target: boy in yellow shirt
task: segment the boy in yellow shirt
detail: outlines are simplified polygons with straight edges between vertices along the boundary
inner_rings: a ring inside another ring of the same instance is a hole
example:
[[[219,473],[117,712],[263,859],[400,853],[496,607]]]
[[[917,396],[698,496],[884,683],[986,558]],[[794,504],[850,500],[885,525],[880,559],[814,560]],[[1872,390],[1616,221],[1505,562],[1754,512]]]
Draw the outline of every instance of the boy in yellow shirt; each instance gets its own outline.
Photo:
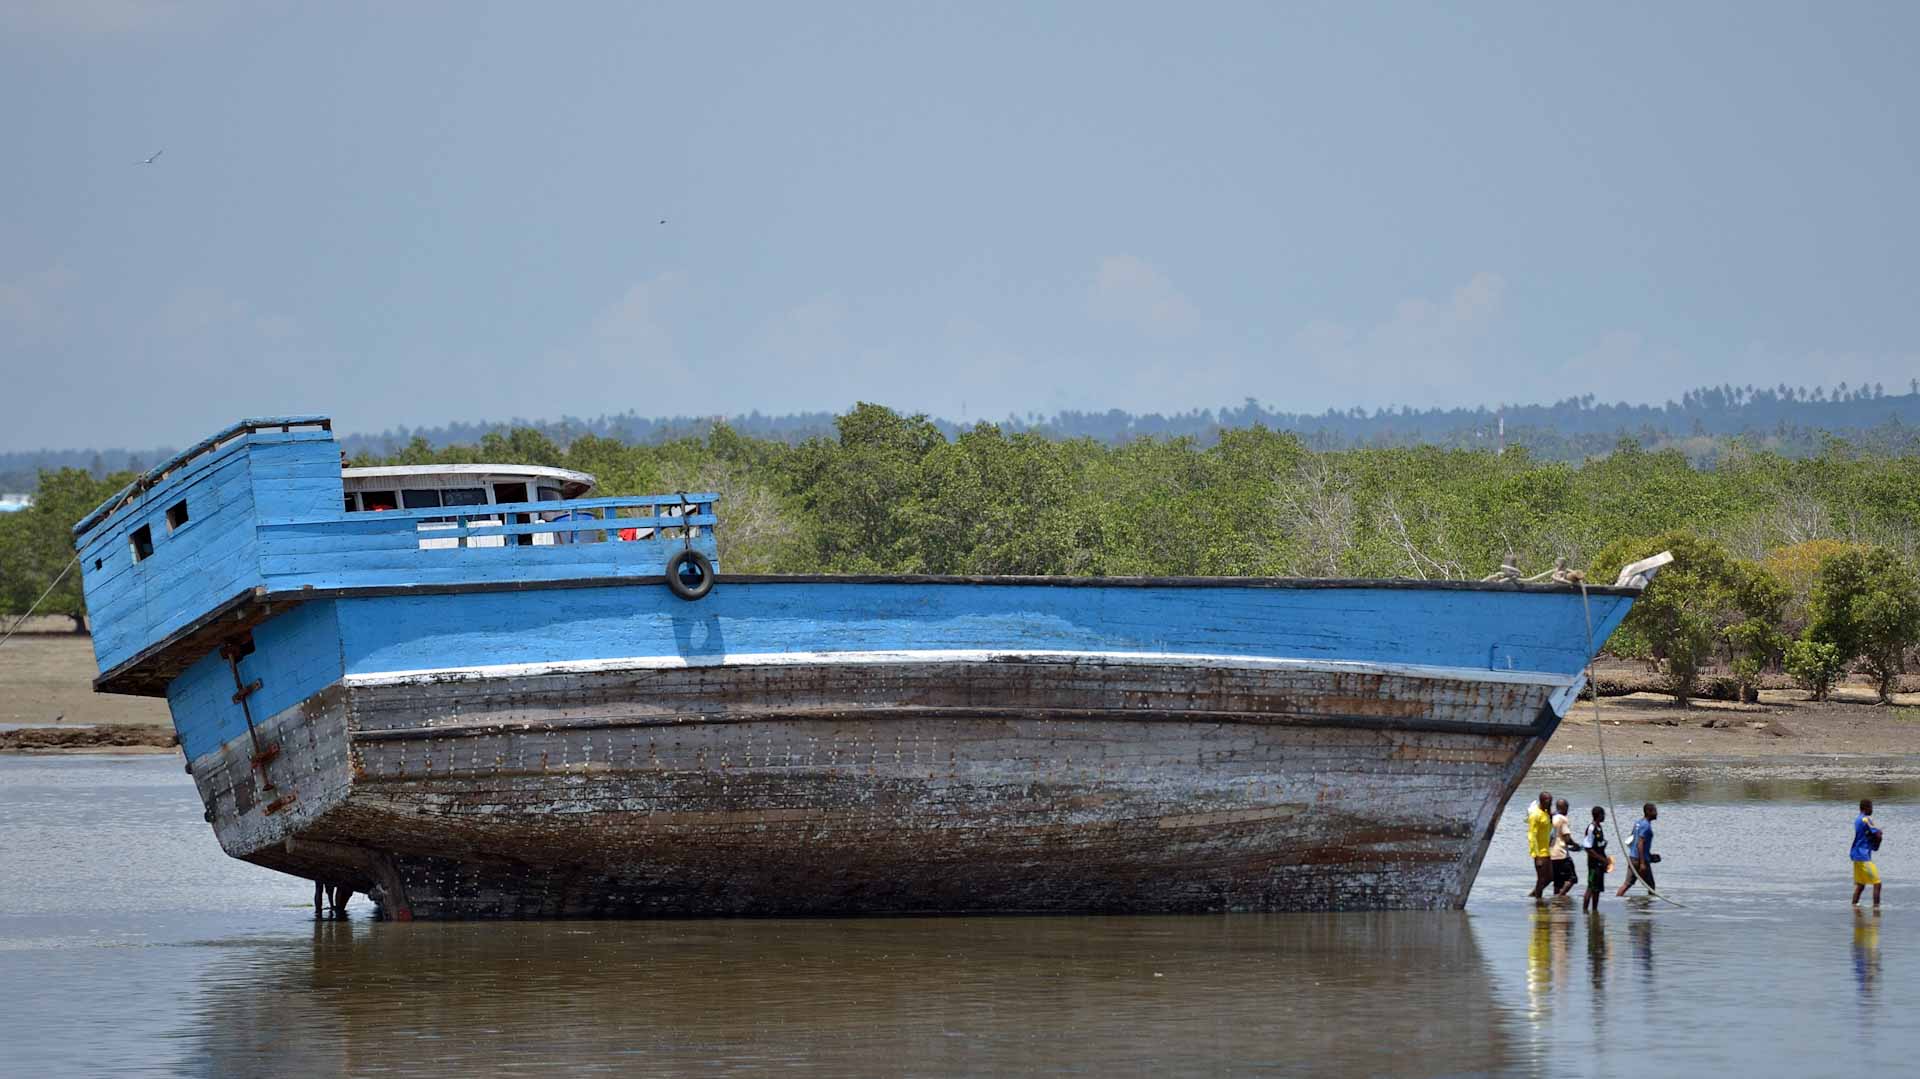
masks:
[[[1527,820],[1529,851],[1536,873],[1536,885],[1530,894],[1532,898],[1541,899],[1546,888],[1552,883],[1551,847],[1552,835],[1552,814],[1553,800],[1550,792],[1542,791],[1536,803],[1529,808]]]

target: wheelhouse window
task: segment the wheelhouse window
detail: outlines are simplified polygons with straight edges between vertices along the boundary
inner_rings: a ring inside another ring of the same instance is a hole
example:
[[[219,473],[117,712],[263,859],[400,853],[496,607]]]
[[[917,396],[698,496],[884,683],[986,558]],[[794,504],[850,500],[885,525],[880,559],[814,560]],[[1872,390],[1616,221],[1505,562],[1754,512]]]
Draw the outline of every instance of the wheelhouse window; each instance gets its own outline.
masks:
[[[523,503],[529,501],[527,484],[523,482],[498,482],[493,485],[496,503]],[[534,536],[530,534],[516,534],[509,539],[512,544],[522,546],[530,546],[534,544]],[[526,524],[532,520],[529,514],[515,514],[512,518],[512,524]]]
[[[436,489],[405,489],[400,492],[403,507],[408,509],[439,508],[442,504],[442,493]]]
[[[440,491],[441,504],[446,507],[477,505],[486,505],[488,501],[486,489],[482,487],[473,487],[469,488],[445,488]]]
[[[390,511],[399,508],[395,491],[363,491],[359,493],[362,510],[371,512],[380,511]]]

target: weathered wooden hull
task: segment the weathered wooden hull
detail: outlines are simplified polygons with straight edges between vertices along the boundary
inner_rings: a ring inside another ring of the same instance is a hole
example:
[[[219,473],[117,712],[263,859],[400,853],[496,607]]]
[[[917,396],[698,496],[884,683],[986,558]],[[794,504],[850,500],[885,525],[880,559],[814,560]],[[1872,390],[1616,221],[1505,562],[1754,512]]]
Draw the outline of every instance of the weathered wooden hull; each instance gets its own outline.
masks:
[[[1067,656],[927,661],[913,659],[346,679],[260,725],[274,758],[256,768],[251,740],[239,738],[190,766],[228,852],[275,869],[373,891],[389,911],[419,917],[681,916],[973,912],[1191,912],[1449,908],[1463,905],[1500,810],[1554,726],[1565,686],[1349,671],[1325,665],[1118,661]]]

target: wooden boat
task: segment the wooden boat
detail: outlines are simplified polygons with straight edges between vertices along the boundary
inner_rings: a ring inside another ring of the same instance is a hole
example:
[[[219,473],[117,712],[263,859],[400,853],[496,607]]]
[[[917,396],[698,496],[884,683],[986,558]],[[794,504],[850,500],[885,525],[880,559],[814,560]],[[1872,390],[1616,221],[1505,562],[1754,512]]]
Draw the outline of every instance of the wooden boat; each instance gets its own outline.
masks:
[[[367,891],[392,918],[1111,911],[1168,912],[1445,908],[1463,905],[1501,809],[1582,686],[1590,642],[1604,642],[1665,556],[1629,567],[1613,587],[1420,581],[719,576],[714,494],[590,498],[591,476],[513,466],[346,470],[324,417],[242,421],[159,467],[76,525],[103,691],[166,696],[209,821],[230,855],[298,876]]]

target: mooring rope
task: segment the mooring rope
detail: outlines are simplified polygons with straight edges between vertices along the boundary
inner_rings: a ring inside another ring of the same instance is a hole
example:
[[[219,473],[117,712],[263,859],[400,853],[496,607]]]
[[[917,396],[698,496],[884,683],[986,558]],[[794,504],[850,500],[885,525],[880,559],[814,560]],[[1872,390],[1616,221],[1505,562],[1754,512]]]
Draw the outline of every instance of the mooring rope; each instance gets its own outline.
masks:
[[[33,615],[78,562],[80,555],[76,553],[41,595],[13,625],[4,636],[0,636],[0,646],[4,646]]]
[[[76,551],[53,581],[41,595],[0,639],[0,646],[4,646],[38,610],[45,601],[80,560],[81,556],[76,539]],[[129,506],[142,492],[137,480],[125,490],[124,496],[110,510],[99,516],[100,521]]]
[[[1613,816],[1615,839],[1619,838],[1619,816],[1610,779],[1610,770],[1604,746],[1603,726],[1600,712],[1598,687],[1594,668],[1595,646],[1589,594],[1586,583],[1583,578],[1579,583],[1585,614],[1588,658],[1586,663],[1587,687],[1591,696],[1594,725],[1609,813]],[[1640,879],[1649,894],[1673,906],[1685,909],[1684,905],[1661,894],[1650,881]],[[1637,877],[1632,868],[1632,857],[1628,856],[1626,870],[1630,877]],[[1626,848],[1623,842],[1620,848],[1624,855]]]

